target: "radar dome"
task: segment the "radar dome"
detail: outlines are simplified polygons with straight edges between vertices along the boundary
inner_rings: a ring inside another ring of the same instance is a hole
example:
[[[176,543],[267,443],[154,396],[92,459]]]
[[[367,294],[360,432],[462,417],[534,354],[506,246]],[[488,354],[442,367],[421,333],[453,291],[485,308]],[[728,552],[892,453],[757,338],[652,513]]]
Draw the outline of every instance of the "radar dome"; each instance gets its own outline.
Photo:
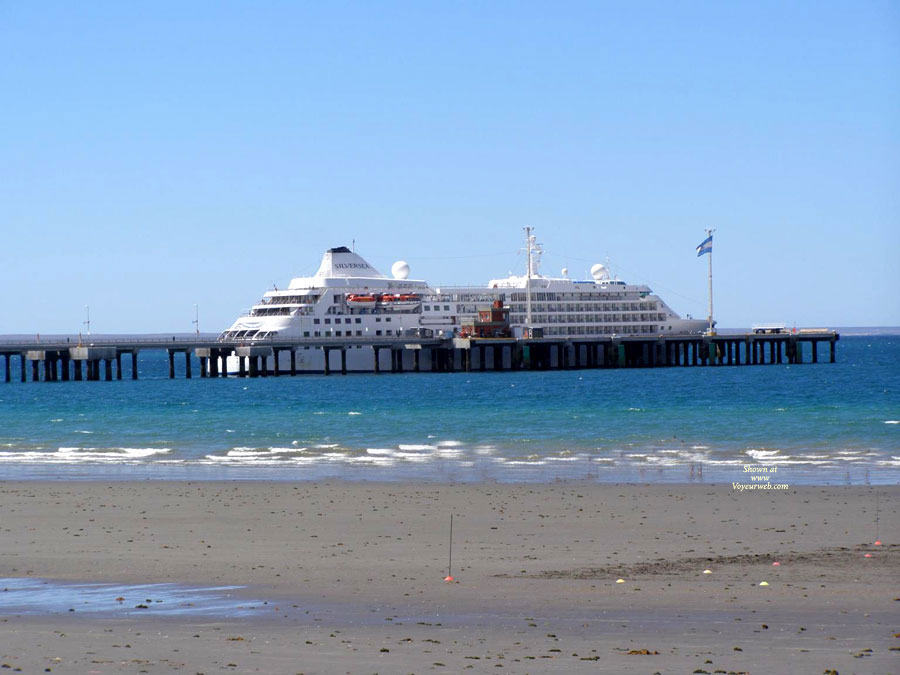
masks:
[[[608,273],[605,266],[603,264],[597,263],[591,267],[590,271],[591,275],[595,281],[599,281],[603,279],[608,278]]]
[[[391,272],[395,279],[403,280],[407,279],[410,271],[410,268],[407,262],[401,260],[396,262],[392,265]]]
[[[562,268],[561,272],[563,277],[567,278],[568,276],[568,268]]]

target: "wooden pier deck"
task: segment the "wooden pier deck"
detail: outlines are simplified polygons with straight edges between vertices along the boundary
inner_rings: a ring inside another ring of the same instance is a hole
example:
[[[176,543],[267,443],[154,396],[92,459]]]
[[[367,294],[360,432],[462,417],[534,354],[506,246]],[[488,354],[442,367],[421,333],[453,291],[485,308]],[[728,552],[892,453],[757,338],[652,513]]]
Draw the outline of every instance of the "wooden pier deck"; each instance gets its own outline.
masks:
[[[78,341],[78,337],[22,339],[0,337],[0,356],[4,362],[4,381],[91,381],[123,379],[123,357],[130,356],[129,379],[138,379],[138,353],[157,349],[167,352],[170,378],[176,378],[176,356],[183,353],[185,377],[192,378],[196,361],[200,378],[299,375],[296,358],[299,349],[322,349],[324,356],[324,375],[347,372],[347,349],[367,348],[372,350],[372,373],[385,372],[380,355],[384,349],[391,353],[389,372],[450,372],[614,368],[699,367],[818,363],[820,343],[828,346],[828,362],[835,363],[838,332],[827,330],[803,330],[796,333],[721,335],[694,335],[524,338],[452,338],[409,336],[366,338],[311,338],[264,341],[248,344],[220,340],[215,337],[171,337],[122,336]],[[238,373],[227,373],[226,358],[237,356],[240,367]],[[289,353],[289,367],[279,367],[279,355]]]

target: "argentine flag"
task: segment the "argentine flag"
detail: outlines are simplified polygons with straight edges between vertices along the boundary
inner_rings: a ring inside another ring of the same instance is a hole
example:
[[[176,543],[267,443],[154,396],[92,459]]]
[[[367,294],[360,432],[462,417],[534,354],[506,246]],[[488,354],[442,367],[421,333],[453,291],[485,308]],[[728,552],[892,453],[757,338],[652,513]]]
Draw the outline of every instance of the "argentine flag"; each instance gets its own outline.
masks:
[[[712,235],[710,235],[699,245],[696,248],[697,253],[698,257],[706,253],[711,253],[712,247]]]

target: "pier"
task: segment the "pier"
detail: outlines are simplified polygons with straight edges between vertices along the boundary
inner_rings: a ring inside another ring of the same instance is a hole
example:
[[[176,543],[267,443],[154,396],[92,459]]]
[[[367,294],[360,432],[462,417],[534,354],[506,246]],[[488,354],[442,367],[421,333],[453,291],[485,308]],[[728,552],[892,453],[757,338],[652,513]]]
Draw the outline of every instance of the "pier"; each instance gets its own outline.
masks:
[[[827,330],[805,330],[795,333],[720,335],[686,335],[525,338],[455,338],[408,336],[339,339],[329,338],[259,341],[249,345],[210,337],[133,337],[99,338],[84,345],[69,338],[21,340],[0,338],[0,353],[4,366],[4,382],[31,382],[138,380],[138,353],[157,349],[167,354],[169,378],[174,379],[179,369],[185,378],[203,378],[292,376],[313,372],[297,368],[298,350],[319,349],[324,357],[323,375],[348,374],[347,355],[348,349],[368,349],[371,354],[372,373],[596,369],[674,367],[708,367],[819,363],[820,357],[834,364],[839,333]],[[228,373],[227,362],[230,356],[238,358],[238,372]],[[281,354],[289,354],[289,367],[282,366]],[[176,368],[177,361],[183,361],[183,368]]]

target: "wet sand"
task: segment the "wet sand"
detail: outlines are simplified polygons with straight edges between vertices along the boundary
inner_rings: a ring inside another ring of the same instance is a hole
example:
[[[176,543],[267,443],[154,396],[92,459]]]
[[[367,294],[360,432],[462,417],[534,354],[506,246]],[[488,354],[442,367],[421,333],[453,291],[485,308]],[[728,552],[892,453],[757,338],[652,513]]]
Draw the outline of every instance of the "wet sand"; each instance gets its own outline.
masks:
[[[101,612],[63,593],[57,610],[27,615],[0,594],[0,664],[24,672],[145,673],[369,673],[471,672],[760,673],[897,673],[900,667],[900,529],[900,486],[795,487],[783,492],[736,493],[730,485],[608,485],[565,483],[538,485],[463,485],[356,483],[148,482],[25,482],[0,484],[0,576],[124,584]],[[172,582],[195,587],[235,585],[234,598],[250,615],[225,609],[205,615],[154,612],[151,591],[126,585]],[[446,583],[449,513],[454,513],[453,583]],[[874,547],[875,491],[880,494],[880,546]]]

